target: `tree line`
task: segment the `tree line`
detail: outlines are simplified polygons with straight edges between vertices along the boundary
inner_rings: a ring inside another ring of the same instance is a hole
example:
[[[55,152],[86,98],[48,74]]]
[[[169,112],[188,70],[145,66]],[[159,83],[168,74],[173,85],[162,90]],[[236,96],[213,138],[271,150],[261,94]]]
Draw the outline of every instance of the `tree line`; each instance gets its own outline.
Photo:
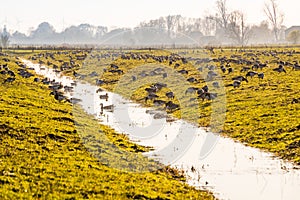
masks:
[[[257,25],[248,25],[246,15],[241,10],[230,10],[227,4],[227,0],[216,0],[215,13],[201,18],[187,18],[180,15],[170,15],[143,22],[133,29],[127,28],[119,28],[111,30],[104,26],[93,26],[89,24],[82,24],[78,26],[71,26],[59,33],[55,31],[54,27],[47,22],[42,23],[35,29],[28,36],[17,31],[10,35],[5,28],[1,35],[1,43],[3,47],[7,46],[9,41],[13,44],[101,44],[128,45],[183,44],[194,44],[207,45],[232,44],[236,45],[259,44],[286,42],[285,39],[293,43],[299,42],[300,36],[300,32],[296,30],[285,36],[284,15],[280,10],[276,0],[267,0],[264,6],[264,11],[266,19]]]

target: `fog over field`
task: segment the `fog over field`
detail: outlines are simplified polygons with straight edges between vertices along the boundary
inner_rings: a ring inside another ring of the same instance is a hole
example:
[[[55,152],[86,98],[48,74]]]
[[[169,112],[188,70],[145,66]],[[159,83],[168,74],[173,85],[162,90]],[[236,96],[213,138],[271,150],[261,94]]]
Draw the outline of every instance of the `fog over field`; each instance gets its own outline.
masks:
[[[213,1],[203,0],[174,1],[165,1],[161,2],[156,0],[147,3],[134,0],[125,2],[116,0],[104,2],[92,1],[87,2],[75,1],[46,1],[40,2],[32,0],[21,2],[14,0],[6,3],[2,6],[0,14],[0,29],[2,36],[9,37],[9,45],[52,44],[58,45],[67,44],[127,45],[237,45],[284,43],[295,44],[299,42],[300,35],[299,18],[297,14],[298,0],[258,0],[250,1],[226,0],[217,0]]]

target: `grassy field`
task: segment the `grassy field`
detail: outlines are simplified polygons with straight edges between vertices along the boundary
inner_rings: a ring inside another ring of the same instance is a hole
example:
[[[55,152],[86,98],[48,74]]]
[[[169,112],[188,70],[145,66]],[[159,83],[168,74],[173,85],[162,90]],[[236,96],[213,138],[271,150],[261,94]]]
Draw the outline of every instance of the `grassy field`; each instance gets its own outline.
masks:
[[[259,48],[232,48],[216,49],[212,52],[204,49],[194,49],[190,50],[176,49],[167,51],[151,50],[122,51],[123,54],[150,55],[159,56],[177,54],[188,59],[187,63],[179,59],[170,64],[168,60],[160,62],[152,58],[146,59],[125,59],[113,55],[118,52],[111,50],[96,52],[68,52],[64,55],[54,52],[55,59],[42,55],[37,60],[53,63],[62,64],[56,61],[60,59],[68,62],[75,59],[74,69],[63,70],[65,74],[72,75],[74,70],[84,80],[94,84],[97,78],[106,82],[101,87],[120,93],[125,96],[148,106],[153,106],[153,102],[144,100],[146,93],[144,89],[161,80],[161,74],[144,78],[139,75],[147,67],[153,70],[152,66],[164,68],[170,74],[174,71],[185,70],[189,73],[168,79],[168,86],[157,93],[159,99],[167,101],[166,92],[173,91],[175,95],[174,103],[179,103],[181,109],[170,113],[179,118],[183,118],[198,125],[207,127],[219,121],[215,119],[218,114],[218,109],[224,109],[225,104],[226,115],[225,122],[212,127],[215,132],[219,132],[223,135],[240,141],[250,146],[257,147],[274,153],[280,157],[300,164],[300,86],[299,80],[300,70],[293,70],[292,64],[300,59],[300,48],[284,47],[263,47]],[[214,101],[190,100],[197,98],[196,94],[183,94],[187,87],[195,87],[200,88],[207,84],[211,90],[216,90],[222,98],[218,98]],[[264,78],[260,79],[256,76],[247,78],[249,82],[242,82],[240,87],[235,88],[229,85],[233,83],[232,78],[241,75],[245,77],[246,73],[240,70],[244,67],[250,67],[249,72],[253,70],[264,74]],[[215,81],[205,81],[210,65],[216,66],[212,71],[219,74]],[[125,74],[109,73],[110,64],[116,64]],[[182,84],[182,80],[194,77],[199,81],[194,83]],[[268,64],[261,69],[251,69],[254,63]],[[233,73],[222,72],[220,68],[223,64],[227,69],[231,66]],[[285,67],[286,73],[273,71],[281,64]],[[213,82],[226,86],[223,91],[212,86]],[[84,62],[76,59],[76,55],[88,55]],[[207,58],[206,62],[197,63],[194,58],[202,59]],[[132,75],[136,75],[137,80],[132,82]],[[96,72],[96,76],[92,76],[92,72]],[[203,71],[196,70],[201,67]]]
[[[77,106],[73,106],[65,101],[60,102],[55,100],[46,86],[39,82],[33,82],[34,77],[24,78],[17,74],[20,67],[15,64],[16,58],[4,55],[0,55],[0,66],[7,64],[10,70],[14,72],[16,80],[11,83],[6,81],[9,76],[8,74],[0,74],[0,89],[1,93],[0,102],[0,139],[1,143],[0,150],[0,184],[0,199],[137,199],[215,199],[212,195],[206,192],[195,189],[186,185],[182,173],[167,167],[152,172],[145,169],[151,169],[151,165],[156,168],[158,164],[143,157],[140,152],[149,151],[148,147],[139,146],[129,142],[126,136],[117,134],[111,129],[98,123],[93,117],[86,114]],[[11,61],[3,61],[7,58]]]

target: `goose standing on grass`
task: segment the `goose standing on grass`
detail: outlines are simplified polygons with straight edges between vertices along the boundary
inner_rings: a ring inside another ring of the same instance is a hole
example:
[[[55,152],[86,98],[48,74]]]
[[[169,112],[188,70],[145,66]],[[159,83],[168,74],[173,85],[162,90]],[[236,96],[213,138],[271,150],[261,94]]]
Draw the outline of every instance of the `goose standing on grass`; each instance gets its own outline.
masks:
[[[287,73],[286,72],[286,71],[283,66],[284,65],[279,65],[278,68],[273,69],[273,71],[276,71],[280,73],[283,72]]]
[[[13,84],[11,83],[17,79],[13,77],[8,77],[10,78],[5,79],[3,83],[10,83]]]
[[[246,78],[249,76],[252,78],[254,76],[258,74],[257,72],[253,71],[249,71],[248,73],[247,71]]]
[[[243,81],[248,82],[248,81],[245,77],[241,76],[237,76],[231,79],[233,80],[237,80],[241,82]]]
[[[264,73],[260,73],[256,75],[258,75],[258,78],[263,79],[264,77]]]
[[[172,101],[168,101],[165,105],[166,107],[165,108],[171,112],[175,111],[176,110],[180,109],[180,106],[178,104],[174,104]]]
[[[231,86],[233,86],[235,88],[240,87],[241,83],[241,81],[237,80],[233,80],[235,81],[231,84],[226,85],[226,87]]]
[[[294,61],[293,70],[300,70],[300,64],[299,66],[298,61]]]
[[[165,95],[170,99],[174,99],[175,96],[173,92],[167,92]]]

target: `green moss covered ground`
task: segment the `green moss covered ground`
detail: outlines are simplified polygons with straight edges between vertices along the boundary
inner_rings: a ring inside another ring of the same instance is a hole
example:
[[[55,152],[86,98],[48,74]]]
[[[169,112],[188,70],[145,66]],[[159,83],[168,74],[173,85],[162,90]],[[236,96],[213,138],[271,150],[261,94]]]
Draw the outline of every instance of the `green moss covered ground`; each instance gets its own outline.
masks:
[[[3,83],[10,76],[0,74],[0,143],[0,199],[214,199],[211,194],[187,186],[181,173],[168,168],[152,172],[132,172],[132,169],[137,171],[157,164],[142,157],[140,152],[149,150],[149,148],[138,146],[128,141],[126,136],[117,134],[109,128],[99,124],[93,117],[86,114],[78,107],[72,105],[65,101],[59,102],[54,99],[46,85],[32,81],[35,77],[23,78],[17,74],[18,67],[15,63],[15,58],[3,55],[0,58],[0,65],[5,64],[16,74],[16,80],[11,83]],[[10,62],[5,62],[3,58],[9,58]],[[120,159],[126,154],[125,160]],[[134,158],[135,163],[131,162]]]

